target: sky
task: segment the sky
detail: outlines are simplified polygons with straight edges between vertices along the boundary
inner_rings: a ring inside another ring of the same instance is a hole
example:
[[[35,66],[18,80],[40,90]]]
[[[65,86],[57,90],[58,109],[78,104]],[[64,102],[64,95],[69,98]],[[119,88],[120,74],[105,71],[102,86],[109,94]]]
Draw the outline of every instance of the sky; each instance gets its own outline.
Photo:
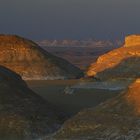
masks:
[[[129,34],[140,34],[140,0],[0,0],[0,33],[5,34],[16,34],[28,38],[35,40],[52,39],[85,39],[89,38],[104,39],[119,39]]]

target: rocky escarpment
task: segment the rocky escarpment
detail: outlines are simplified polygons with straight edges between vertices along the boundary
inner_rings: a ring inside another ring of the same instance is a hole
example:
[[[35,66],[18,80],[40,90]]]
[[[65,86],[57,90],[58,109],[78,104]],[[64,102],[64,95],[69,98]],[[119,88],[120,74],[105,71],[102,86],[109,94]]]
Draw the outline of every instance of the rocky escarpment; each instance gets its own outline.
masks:
[[[62,79],[75,78],[79,78],[84,75],[83,74],[82,71],[78,68],[71,64],[67,61],[58,57],[54,56],[51,54],[47,52],[38,46],[38,45],[31,41],[20,37],[19,36],[9,35],[0,35],[0,64],[16,72],[21,75],[23,79],[27,80],[29,79],[33,79],[37,80],[40,79]]]
[[[140,76],[140,40],[140,36],[133,35],[131,36],[126,37],[124,46],[121,47],[103,55],[99,57],[96,63],[91,64],[91,65],[87,71],[87,76],[91,77],[95,77],[104,80],[110,79],[131,78],[136,78]]]
[[[125,39],[125,43],[124,46],[126,47],[139,46],[140,46],[140,35],[131,35],[129,37],[128,35]]]
[[[133,84],[129,86],[129,88],[118,96],[114,98],[107,101],[107,102],[103,103],[95,108],[87,109],[84,110],[80,112],[75,116],[71,119],[67,121],[66,122],[62,128],[53,136],[53,140],[58,140],[62,139],[69,140],[117,140],[139,140],[140,136],[140,79],[137,79]]]
[[[37,95],[27,87],[26,83],[21,79],[21,77],[8,69],[1,66],[0,67],[0,139],[3,140],[30,140],[38,138],[51,133],[58,129],[63,122],[64,117],[62,113],[57,111],[57,109],[50,104],[39,96]]]

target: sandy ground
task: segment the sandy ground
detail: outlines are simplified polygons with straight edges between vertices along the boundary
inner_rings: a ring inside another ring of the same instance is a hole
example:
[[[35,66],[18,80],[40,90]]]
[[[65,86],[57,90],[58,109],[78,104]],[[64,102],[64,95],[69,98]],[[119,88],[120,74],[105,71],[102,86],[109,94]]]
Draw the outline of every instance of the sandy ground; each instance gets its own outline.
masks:
[[[53,81],[27,81],[27,83],[31,89],[35,91],[38,94],[60,108],[61,110],[66,112],[70,114],[74,114],[85,108],[91,107],[95,106],[109,98],[116,96],[119,92],[120,94],[120,90],[115,90],[113,91],[105,89],[89,89],[84,88],[80,89],[75,89],[74,94],[65,94],[64,92],[64,88],[65,90],[66,86],[72,86],[78,83],[80,81],[78,80],[57,80]]]

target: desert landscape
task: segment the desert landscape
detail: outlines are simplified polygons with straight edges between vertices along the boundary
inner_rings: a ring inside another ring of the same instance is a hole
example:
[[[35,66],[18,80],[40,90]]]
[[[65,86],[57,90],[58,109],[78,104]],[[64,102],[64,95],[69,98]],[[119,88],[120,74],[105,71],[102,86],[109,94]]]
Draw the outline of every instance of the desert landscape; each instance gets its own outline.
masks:
[[[73,0],[69,1],[63,0],[42,0],[38,1],[28,0],[20,1],[16,0],[8,1],[0,1],[0,15],[1,19],[0,26],[0,140],[140,140],[140,34],[139,27],[140,21],[139,17],[140,9],[140,1],[136,0],[113,1],[109,0],[100,1],[94,0]]]
[[[107,140],[108,138],[117,140],[125,138],[132,140],[139,136],[138,130],[139,126],[138,120],[139,120],[139,83],[139,69],[140,71],[139,62],[139,54],[140,35],[131,35],[126,37],[123,45],[104,54],[99,56],[96,62],[93,58],[93,63],[84,71],[65,60],[57,56],[52,55],[35,43],[34,42],[18,36],[12,35],[1,35],[0,38],[1,42],[0,46],[2,56],[0,60],[1,68],[1,112],[0,137],[3,139],[39,139],[70,140],[75,139],[79,140],[84,139],[103,139]],[[122,120],[126,117],[132,121],[130,124],[124,121],[122,126]],[[136,123],[136,126],[131,127],[131,123]],[[136,127],[137,129],[132,136],[132,132]],[[9,94],[12,94],[12,98],[8,98]],[[118,123],[113,123],[117,119]],[[132,117],[128,118],[129,113]]]

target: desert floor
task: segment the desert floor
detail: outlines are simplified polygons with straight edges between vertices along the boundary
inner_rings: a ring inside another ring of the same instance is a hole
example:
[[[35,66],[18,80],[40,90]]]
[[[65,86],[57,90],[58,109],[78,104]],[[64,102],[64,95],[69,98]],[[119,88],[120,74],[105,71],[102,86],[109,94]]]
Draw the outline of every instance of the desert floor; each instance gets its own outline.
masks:
[[[52,103],[60,108],[61,110],[66,112],[70,114],[74,114],[85,108],[91,107],[95,106],[109,98],[116,96],[121,91],[115,90],[113,91],[105,89],[100,89],[90,88],[92,89],[85,88],[79,89],[75,89],[73,94],[66,94],[64,91],[64,89],[68,86],[72,86],[78,83],[80,81],[78,80],[61,80],[49,81],[45,81],[41,80],[43,81],[27,81],[28,86],[34,91],[41,96],[46,99],[51,103]]]

